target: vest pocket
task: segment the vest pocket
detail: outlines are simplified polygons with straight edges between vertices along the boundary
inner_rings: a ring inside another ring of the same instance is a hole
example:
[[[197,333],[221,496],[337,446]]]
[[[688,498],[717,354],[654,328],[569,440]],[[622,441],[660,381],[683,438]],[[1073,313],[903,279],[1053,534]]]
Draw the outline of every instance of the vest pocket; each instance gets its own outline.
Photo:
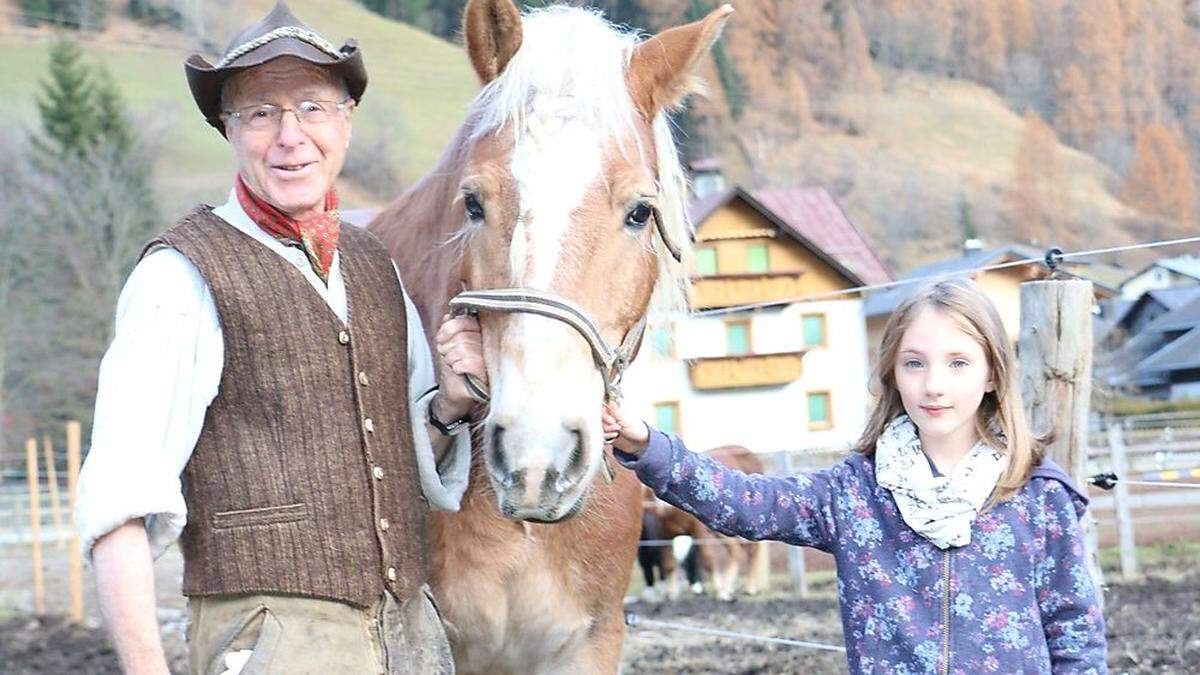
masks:
[[[307,503],[295,503],[293,504],[218,512],[214,512],[211,516],[211,524],[214,529],[226,529],[240,527],[279,524],[307,520],[309,516]]]

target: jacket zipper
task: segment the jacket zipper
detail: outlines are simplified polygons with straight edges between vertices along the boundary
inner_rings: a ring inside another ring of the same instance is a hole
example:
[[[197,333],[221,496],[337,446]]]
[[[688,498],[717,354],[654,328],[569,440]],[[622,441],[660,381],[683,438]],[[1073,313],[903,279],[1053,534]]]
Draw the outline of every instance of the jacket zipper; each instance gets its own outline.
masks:
[[[950,663],[950,590],[951,550],[947,549],[944,554],[943,575],[942,581],[943,585],[942,630],[942,667],[940,672],[944,675],[948,675]]]

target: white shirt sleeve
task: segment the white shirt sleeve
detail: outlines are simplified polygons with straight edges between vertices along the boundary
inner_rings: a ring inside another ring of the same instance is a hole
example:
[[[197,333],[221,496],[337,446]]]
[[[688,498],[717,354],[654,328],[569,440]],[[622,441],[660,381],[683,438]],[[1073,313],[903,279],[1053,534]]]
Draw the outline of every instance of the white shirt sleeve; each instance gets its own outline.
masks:
[[[165,248],[149,253],[133,270],[118,300],[114,340],[101,361],[91,447],[80,474],[75,517],[87,559],[96,540],[132,519],[144,518],[152,554],[156,557],[180,536],[187,514],[180,477],[197,442],[207,409],[217,393],[223,364],[223,341],[211,291],[194,265],[178,251]]]
[[[436,373],[430,349],[419,312],[405,290],[404,297],[406,305],[410,411],[416,456],[422,490],[431,508],[435,510],[457,511],[468,484],[471,450],[471,434],[466,432],[455,435],[440,464],[435,459],[426,421],[427,411],[436,392]]]

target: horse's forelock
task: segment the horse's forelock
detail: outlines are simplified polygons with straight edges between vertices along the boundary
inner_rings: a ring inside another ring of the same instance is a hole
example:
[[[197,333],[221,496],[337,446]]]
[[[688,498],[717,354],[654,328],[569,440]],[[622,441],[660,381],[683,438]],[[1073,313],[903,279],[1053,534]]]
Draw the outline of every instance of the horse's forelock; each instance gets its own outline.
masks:
[[[471,141],[501,130],[510,130],[517,144],[546,128],[553,129],[558,119],[581,120],[608,138],[632,138],[640,160],[645,159],[642,137],[636,130],[637,111],[627,89],[626,70],[639,35],[622,30],[605,21],[597,12],[580,8],[557,6],[532,11],[525,15],[522,44],[501,75],[484,87],[472,105]],[[687,267],[691,250],[691,228],[686,211],[687,186],[666,113],[659,113],[651,124],[660,194],[659,209],[670,238],[685,252],[684,264],[677,263],[656,236],[655,247],[660,269],[650,308],[657,314],[673,313],[687,309],[689,293]],[[622,143],[622,152],[630,150]]]

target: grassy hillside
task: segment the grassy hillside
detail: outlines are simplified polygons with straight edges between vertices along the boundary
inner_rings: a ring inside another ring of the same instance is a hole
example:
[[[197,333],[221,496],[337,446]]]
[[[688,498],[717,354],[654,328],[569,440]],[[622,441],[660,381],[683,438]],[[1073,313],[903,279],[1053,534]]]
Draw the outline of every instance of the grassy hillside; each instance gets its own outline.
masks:
[[[430,169],[461,120],[478,84],[461,48],[405,25],[376,16],[349,0],[291,0],[292,11],[337,44],[349,36],[359,39],[371,78],[355,123],[356,142],[367,146],[386,133],[392,158],[409,182]],[[105,64],[114,74],[125,98],[147,133],[158,139],[162,149],[158,178],[168,216],[181,213],[198,201],[223,200],[232,175],[232,159],[224,140],[201,119],[187,88],[182,63],[189,53],[201,50],[195,37],[167,30],[147,30],[120,17],[114,9],[104,34],[80,36],[87,58]],[[47,67],[51,31],[21,29],[7,12],[0,14],[0,84],[0,115],[24,125],[37,124],[35,97]],[[206,21],[211,42],[224,47],[237,29],[264,15],[272,3],[268,0],[212,3]],[[360,206],[363,199],[351,189],[347,191],[348,206]]]
[[[899,270],[923,259],[942,256],[961,242],[961,201],[970,201],[975,226],[986,239],[995,242],[1011,238],[1010,228],[1001,218],[1024,123],[992,90],[969,82],[909,73],[886,73],[887,85],[879,94],[842,95],[823,105],[827,114],[853,120],[857,135],[838,133],[814,134],[803,139],[790,159],[795,165],[778,167],[783,175],[798,175],[842,187],[842,197],[852,215],[889,254]],[[1121,180],[1112,170],[1090,155],[1061,144],[1056,148],[1066,180],[1066,191],[1060,197],[1072,226],[1067,232],[1047,233],[1045,240],[1034,243],[1068,245],[1129,243],[1124,233],[1108,225],[1138,215],[1112,193]],[[896,226],[901,222],[915,223],[919,231],[906,231]]]

